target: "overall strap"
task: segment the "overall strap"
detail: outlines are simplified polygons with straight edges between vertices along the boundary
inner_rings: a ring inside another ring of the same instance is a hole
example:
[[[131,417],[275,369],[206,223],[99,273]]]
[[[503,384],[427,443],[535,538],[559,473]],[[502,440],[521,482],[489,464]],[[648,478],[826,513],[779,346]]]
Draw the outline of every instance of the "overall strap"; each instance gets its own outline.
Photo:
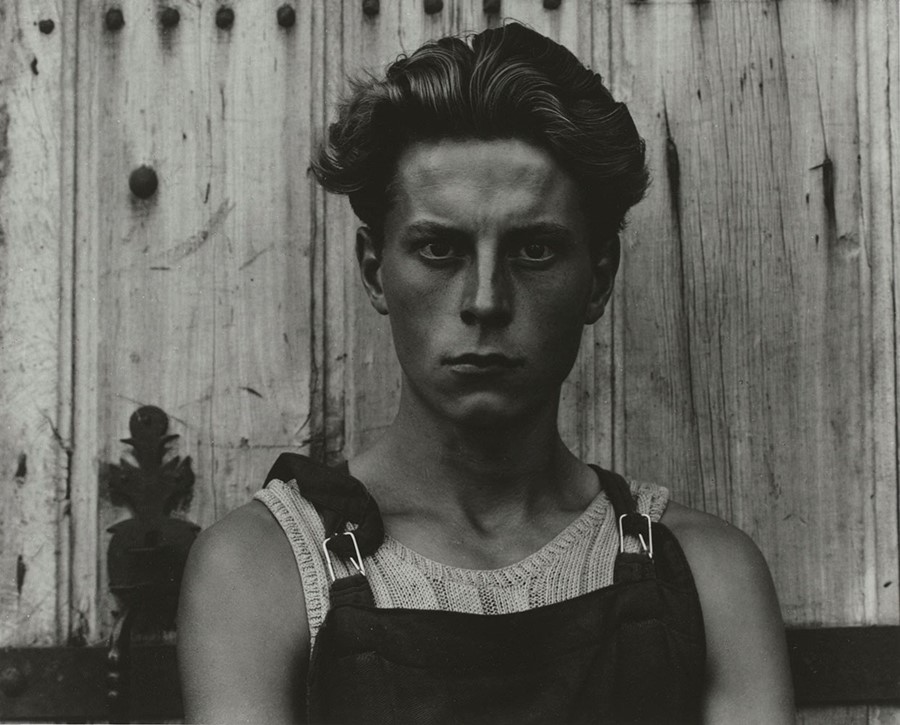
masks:
[[[351,559],[359,555],[363,557],[373,554],[384,541],[384,529],[377,503],[362,483],[350,475],[346,464],[334,468],[318,463],[303,455],[292,453],[282,453],[278,458],[266,477],[266,485],[274,478],[285,482],[294,480],[302,496],[312,503],[322,519],[326,536],[328,549],[344,559]],[[344,535],[348,528],[354,533],[352,538]]]
[[[653,534],[655,526],[648,515],[639,513],[628,483],[622,476],[591,464],[598,476],[602,487],[612,505],[615,514],[620,541],[620,551],[616,558],[614,570],[614,582],[633,581],[655,577],[655,569],[653,563]],[[636,537],[641,546],[641,552],[626,552],[624,544],[626,535]]]

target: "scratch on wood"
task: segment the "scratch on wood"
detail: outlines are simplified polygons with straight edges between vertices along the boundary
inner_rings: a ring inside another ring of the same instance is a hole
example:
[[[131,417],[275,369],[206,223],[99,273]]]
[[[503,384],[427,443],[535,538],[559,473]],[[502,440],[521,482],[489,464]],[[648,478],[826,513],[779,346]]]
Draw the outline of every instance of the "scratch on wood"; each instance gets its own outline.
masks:
[[[221,228],[235,206],[226,199],[221,203],[219,207],[211,216],[205,228],[193,235],[183,242],[166,251],[164,255],[166,264],[157,266],[169,266],[177,263],[201,249]]]
[[[245,269],[252,264],[262,255],[274,249],[274,244],[271,244],[263,249],[251,255],[239,268],[241,270]]]
[[[9,154],[8,133],[10,121],[7,104],[0,104],[0,184],[1,186],[8,172],[9,162]]]
[[[46,412],[43,411],[40,413],[51,429],[52,434],[54,439],[61,448],[67,452],[71,453],[71,447],[64,439],[57,427]]]
[[[38,60],[36,56],[34,56],[30,64],[30,67],[32,72],[35,76],[39,75],[38,66]]]
[[[669,185],[669,197],[676,223],[677,232],[680,238],[682,233],[681,214],[680,171],[680,162],[678,154],[678,150],[671,132],[665,97],[663,101],[664,105],[663,111],[666,135],[666,168]]]
[[[19,454],[17,461],[17,466],[15,476],[15,478],[20,479],[25,479],[27,476],[27,455],[23,452]]]
[[[261,398],[264,398],[264,396],[252,387],[246,386],[242,386],[238,388],[249,393],[254,396]]]
[[[17,556],[16,571],[16,586],[18,595],[21,596],[27,570],[27,566],[24,562],[23,556],[21,554]]]

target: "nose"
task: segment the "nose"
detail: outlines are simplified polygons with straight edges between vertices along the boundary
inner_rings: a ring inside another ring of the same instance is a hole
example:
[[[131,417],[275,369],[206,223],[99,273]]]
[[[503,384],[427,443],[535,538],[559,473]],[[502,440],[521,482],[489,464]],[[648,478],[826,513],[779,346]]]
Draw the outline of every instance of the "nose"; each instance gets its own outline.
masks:
[[[512,319],[512,292],[508,272],[496,253],[477,254],[467,272],[461,308],[461,318],[466,325],[504,326]]]

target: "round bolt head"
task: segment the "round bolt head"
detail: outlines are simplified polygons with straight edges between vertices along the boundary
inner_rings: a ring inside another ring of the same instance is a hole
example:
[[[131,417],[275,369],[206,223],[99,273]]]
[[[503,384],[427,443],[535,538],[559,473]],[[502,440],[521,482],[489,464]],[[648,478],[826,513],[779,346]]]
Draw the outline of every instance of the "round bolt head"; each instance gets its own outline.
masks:
[[[160,12],[159,20],[164,29],[171,29],[177,26],[180,20],[180,13],[177,8],[167,7]]]
[[[364,14],[368,17],[373,17],[378,15],[380,11],[380,4],[379,0],[363,0],[362,8]]]
[[[113,31],[119,31],[125,24],[124,16],[121,9],[117,7],[112,7],[105,13],[105,25],[108,30]]]
[[[39,21],[38,26],[39,29],[42,34],[48,35],[52,33],[55,27],[55,22],[51,19],[43,19]]]
[[[486,14],[499,14],[501,10],[501,0],[483,0],[483,12]]]
[[[561,0],[543,0],[543,8],[550,10],[554,10],[559,8],[561,4]]]
[[[155,171],[149,166],[143,165],[134,170],[129,177],[129,187],[133,195],[141,199],[147,199],[154,195],[158,187],[158,177]]]
[[[294,26],[296,21],[296,14],[295,9],[291,6],[286,4],[279,7],[276,14],[278,24],[283,28],[289,28]]]
[[[234,10],[230,7],[224,6],[217,9],[215,21],[218,28],[225,30],[231,28],[234,22],[235,16]]]
[[[0,673],[0,691],[7,697],[13,698],[22,694],[27,688],[27,680],[24,674],[16,665],[11,665],[4,668]]]

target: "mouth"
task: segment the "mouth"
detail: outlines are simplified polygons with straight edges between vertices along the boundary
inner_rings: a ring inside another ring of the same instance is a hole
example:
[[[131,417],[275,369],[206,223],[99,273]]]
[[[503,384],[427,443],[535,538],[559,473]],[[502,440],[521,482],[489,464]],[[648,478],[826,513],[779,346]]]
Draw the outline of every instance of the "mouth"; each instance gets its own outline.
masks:
[[[487,353],[483,354],[473,353],[467,353],[460,355],[445,358],[444,363],[456,372],[473,374],[498,372],[524,366],[524,360],[520,358],[509,357],[500,353]]]

